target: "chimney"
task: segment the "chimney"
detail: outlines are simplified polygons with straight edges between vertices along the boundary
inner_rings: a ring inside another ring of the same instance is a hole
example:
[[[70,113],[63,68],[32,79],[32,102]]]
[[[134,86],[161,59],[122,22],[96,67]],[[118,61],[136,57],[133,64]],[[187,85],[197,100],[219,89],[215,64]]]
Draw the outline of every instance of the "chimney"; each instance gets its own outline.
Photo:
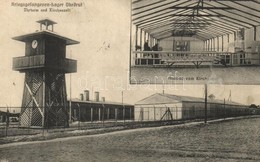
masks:
[[[99,92],[95,92],[95,101],[98,102],[99,102]]]
[[[84,100],[83,95],[84,94],[80,93],[80,101],[83,101]]]
[[[102,102],[105,102],[105,97],[102,97]]]
[[[89,90],[85,90],[84,93],[84,99],[85,101],[89,101]]]

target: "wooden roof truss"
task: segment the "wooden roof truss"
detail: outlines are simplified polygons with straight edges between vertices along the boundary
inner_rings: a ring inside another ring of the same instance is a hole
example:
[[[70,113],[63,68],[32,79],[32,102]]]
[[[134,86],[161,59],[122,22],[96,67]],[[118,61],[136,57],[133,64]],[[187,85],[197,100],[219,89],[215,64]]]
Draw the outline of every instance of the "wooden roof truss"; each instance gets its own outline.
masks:
[[[242,28],[246,28],[244,29],[255,27],[260,25],[260,0],[132,0],[132,23],[155,38],[160,40],[175,35],[186,36],[185,33],[189,36],[196,37],[203,40],[210,39],[239,31]],[[184,32],[184,35],[179,34]]]

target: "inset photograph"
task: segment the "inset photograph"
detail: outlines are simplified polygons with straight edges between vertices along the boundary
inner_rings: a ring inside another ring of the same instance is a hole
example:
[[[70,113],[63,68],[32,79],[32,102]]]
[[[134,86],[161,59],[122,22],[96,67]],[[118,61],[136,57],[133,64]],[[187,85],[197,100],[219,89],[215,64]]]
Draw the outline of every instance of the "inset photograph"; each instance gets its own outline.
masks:
[[[257,1],[221,1],[199,0],[192,1],[186,0],[171,0],[167,1],[155,0],[151,1],[137,0],[132,0],[131,19],[132,24],[131,33],[130,82],[133,84],[159,84],[164,83],[175,84],[203,84],[206,82],[228,84],[259,84],[260,78],[260,38],[259,34],[260,28],[260,3]]]

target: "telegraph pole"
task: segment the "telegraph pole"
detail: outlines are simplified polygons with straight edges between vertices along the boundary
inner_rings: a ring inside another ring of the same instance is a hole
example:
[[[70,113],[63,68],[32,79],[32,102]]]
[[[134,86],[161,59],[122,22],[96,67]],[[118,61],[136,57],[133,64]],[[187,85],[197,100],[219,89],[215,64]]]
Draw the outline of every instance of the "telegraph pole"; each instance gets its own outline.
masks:
[[[205,118],[204,122],[206,125],[207,121],[207,84],[205,84]]]

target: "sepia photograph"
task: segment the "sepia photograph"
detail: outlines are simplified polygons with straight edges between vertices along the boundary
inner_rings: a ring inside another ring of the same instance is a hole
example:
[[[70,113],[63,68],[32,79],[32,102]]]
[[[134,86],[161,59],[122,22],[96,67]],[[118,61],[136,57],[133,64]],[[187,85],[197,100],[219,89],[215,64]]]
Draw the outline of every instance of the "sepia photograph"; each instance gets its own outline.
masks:
[[[123,161],[129,162],[194,161],[260,161],[260,65],[260,39],[259,35],[260,25],[260,1],[255,0],[113,0],[12,0],[0,2],[0,38],[1,64],[0,75],[0,162],[55,161],[73,162],[80,161],[110,162]]]
[[[181,83],[194,84],[204,84],[205,82],[218,83],[220,78],[223,84],[259,84],[260,46],[260,34],[259,36],[260,26],[259,1],[227,0],[181,0],[161,1],[153,0],[149,1],[143,0],[132,0],[131,17],[131,56],[131,77],[136,78],[130,83],[147,84],[164,84]]]

